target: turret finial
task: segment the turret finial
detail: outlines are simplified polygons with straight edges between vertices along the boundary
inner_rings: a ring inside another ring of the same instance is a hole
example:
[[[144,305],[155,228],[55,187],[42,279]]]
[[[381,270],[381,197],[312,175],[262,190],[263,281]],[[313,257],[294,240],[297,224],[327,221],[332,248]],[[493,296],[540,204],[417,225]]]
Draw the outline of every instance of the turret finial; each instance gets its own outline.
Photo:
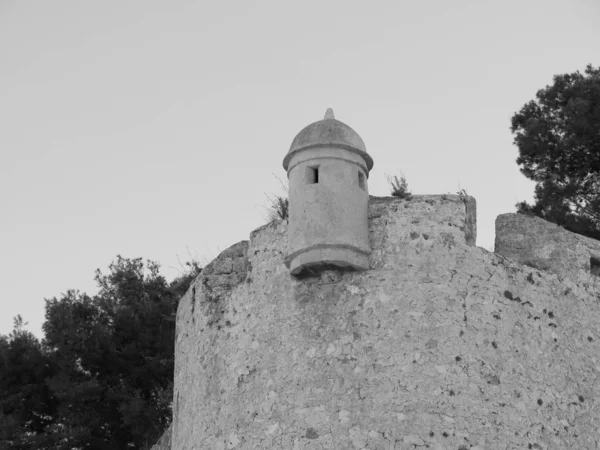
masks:
[[[329,119],[335,119],[334,113],[332,108],[327,108],[324,118],[324,120]]]

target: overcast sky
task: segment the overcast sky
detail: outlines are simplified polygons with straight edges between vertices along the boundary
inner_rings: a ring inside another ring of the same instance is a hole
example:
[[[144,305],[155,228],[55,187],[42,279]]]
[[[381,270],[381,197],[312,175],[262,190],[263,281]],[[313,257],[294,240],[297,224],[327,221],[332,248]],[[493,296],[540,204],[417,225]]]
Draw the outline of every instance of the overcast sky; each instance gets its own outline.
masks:
[[[266,222],[266,194],[281,194],[278,178],[286,179],[281,163],[294,136],[306,125],[322,118],[327,107],[360,134],[375,162],[369,181],[371,195],[389,195],[385,174],[405,174],[413,194],[455,193],[461,187],[478,200],[478,246],[492,248],[496,215],[513,211],[516,201],[531,200],[534,185],[518,172],[509,118],[557,75],[600,63],[600,5],[597,0],[409,1],[288,1],[80,0],[0,0],[0,334],[12,331],[12,317],[21,313],[33,332],[41,337],[45,298],[58,297],[69,288],[95,294],[94,270],[106,268],[117,254],[159,261],[168,280],[177,275],[178,259],[189,260],[188,251],[204,263]]]

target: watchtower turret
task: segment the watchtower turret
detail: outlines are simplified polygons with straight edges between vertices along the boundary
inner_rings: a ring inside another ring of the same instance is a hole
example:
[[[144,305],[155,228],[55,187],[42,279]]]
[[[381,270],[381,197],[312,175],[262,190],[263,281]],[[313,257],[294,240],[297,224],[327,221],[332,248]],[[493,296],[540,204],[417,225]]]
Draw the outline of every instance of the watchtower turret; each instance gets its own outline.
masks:
[[[288,174],[289,188],[288,251],[286,263],[294,276],[306,269],[316,270],[329,267],[350,268],[362,270],[368,269],[370,248],[368,229],[368,176],[374,160],[368,155],[363,141],[357,133],[347,125],[335,119],[333,111],[328,109],[323,120],[310,124],[298,133],[282,163]]]

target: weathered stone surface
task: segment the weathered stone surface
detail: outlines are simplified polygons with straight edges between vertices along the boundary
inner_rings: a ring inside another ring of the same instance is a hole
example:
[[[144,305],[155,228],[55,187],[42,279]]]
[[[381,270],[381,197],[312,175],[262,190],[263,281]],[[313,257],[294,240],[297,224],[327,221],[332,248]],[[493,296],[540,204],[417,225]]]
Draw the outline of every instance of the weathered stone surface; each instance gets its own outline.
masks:
[[[600,241],[572,233],[561,227],[536,217],[512,213],[499,215],[496,220],[495,253],[499,254],[531,267],[552,272],[562,277],[567,277],[586,282],[590,274],[597,271],[596,266],[600,267]]]
[[[248,243],[240,243],[218,257],[198,278],[178,306],[174,398],[173,449],[444,449],[596,449],[600,440],[600,334],[600,284],[594,275],[582,281],[534,269],[473,246],[475,229],[471,199],[450,195],[414,197],[412,201],[371,198],[369,210],[370,270],[363,272],[324,271],[317,276],[296,280],[283,264],[288,232],[283,221],[254,230]]]
[[[171,450],[172,425],[167,428],[167,429],[159,440],[151,449],[152,450]]]

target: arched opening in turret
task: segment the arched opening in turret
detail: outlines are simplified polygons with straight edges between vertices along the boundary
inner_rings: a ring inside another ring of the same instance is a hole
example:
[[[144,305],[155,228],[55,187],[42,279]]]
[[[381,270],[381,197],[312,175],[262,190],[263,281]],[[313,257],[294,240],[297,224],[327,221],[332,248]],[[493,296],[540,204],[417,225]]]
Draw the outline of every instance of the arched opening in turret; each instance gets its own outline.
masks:
[[[319,167],[317,166],[308,166],[307,169],[306,178],[307,184],[315,184],[319,183]]]
[[[361,189],[363,190],[367,189],[365,187],[365,178],[364,174],[360,171],[358,171],[358,184]]]

